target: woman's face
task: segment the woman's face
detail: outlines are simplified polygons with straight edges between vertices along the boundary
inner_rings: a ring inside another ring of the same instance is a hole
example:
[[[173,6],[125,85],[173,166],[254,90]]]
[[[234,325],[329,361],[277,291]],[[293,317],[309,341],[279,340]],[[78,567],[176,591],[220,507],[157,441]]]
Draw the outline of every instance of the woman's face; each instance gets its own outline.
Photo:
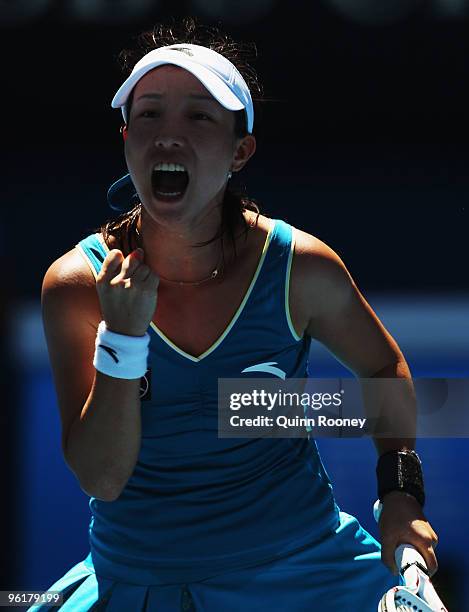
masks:
[[[125,148],[127,166],[142,203],[149,215],[158,221],[168,220],[190,223],[222,201],[229,171],[239,171],[255,151],[255,139],[251,134],[239,139],[234,133],[234,113],[221,106],[196,77],[184,69],[171,65],[164,65],[153,70],[144,75],[134,88]],[[162,164],[179,164],[176,168],[184,167],[185,171],[172,171]]]

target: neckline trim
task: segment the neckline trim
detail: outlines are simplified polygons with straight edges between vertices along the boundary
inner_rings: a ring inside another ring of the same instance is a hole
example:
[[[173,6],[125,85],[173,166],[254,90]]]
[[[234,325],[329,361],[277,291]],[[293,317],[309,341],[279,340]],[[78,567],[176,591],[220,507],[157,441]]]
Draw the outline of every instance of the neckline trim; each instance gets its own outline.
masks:
[[[228,324],[225,329],[212,345],[201,354],[197,356],[192,355],[179,347],[152,321],[150,327],[168,346],[183,357],[196,363],[201,361],[213,352],[220,346],[231,330],[241,315],[248,300],[253,290],[264,263],[272,238],[276,224],[276,219],[270,219],[270,225],[258,263],[256,270],[252,278],[249,286],[237,310]],[[110,252],[107,244],[100,238],[99,234],[96,234],[107,252]]]

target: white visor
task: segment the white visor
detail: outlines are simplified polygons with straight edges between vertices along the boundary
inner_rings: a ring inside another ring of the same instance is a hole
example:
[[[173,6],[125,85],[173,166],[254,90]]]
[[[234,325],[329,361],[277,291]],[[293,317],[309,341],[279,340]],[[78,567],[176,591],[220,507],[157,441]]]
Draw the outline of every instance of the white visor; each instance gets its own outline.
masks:
[[[152,50],[136,63],[131,73],[118,90],[111,103],[112,108],[120,108],[125,122],[127,121],[125,106],[129,96],[136,83],[149,71],[164,64],[172,64],[185,69],[194,75],[220,104],[227,109],[233,111],[244,109],[246,113],[248,133],[252,133],[254,120],[254,113],[251,95],[248,87],[244,79],[234,65],[222,55],[206,47],[192,44],[177,44]]]

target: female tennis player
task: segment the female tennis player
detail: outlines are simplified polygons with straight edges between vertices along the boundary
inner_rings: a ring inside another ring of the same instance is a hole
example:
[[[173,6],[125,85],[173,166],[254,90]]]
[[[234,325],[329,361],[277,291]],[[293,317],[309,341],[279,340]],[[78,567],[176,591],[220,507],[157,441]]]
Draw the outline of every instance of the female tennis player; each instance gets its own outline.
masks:
[[[114,204],[123,186],[134,187],[137,201],[131,210],[84,239],[50,266],[44,278],[42,299],[44,323],[62,421],[64,458],[90,500],[89,555],[49,588],[63,594],[63,610],[162,611],[191,610],[217,612],[253,611],[288,612],[355,610],[375,612],[380,596],[396,582],[394,552],[401,541],[418,548],[433,574],[437,566],[433,549],[438,538],[423,514],[424,493],[420,462],[414,451],[414,438],[376,438],[378,491],[383,507],[380,522],[382,547],[352,516],[339,510],[313,438],[218,438],[217,378],[240,377],[246,368],[273,363],[290,378],[305,378],[311,338],[319,340],[359,378],[393,378],[407,381],[405,393],[388,399],[385,416],[415,423],[415,410],[410,373],[400,349],[364,299],[338,255],[321,240],[282,221],[262,215],[251,200],[234,194],[229,179],[244,168],[256,150],[253,95],[259,93],[252,69],[245,63],[246,49],[214,29],[200,27],[192,20],[184,20],[180,28],[161,26],[140,37],[137,55],[124,54],[132,69],[114,96],[112,106],[122,110],[125,159],[130,173],[111,190]]]

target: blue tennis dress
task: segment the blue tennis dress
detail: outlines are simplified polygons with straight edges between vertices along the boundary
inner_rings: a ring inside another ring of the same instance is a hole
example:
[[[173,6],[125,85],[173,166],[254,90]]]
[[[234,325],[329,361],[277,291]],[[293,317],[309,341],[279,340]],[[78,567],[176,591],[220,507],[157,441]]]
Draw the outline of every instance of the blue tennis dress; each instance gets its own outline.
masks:
[[[272,362],[290,378],[306,378],[311,337],[297,335],[290,318],[288,300],[294,237],[291,226],[280,219],[272,219],[261,257],[245,297],[222,336],[199,357],[179,349],[153,322],[148,330],[151,337],[148,370],[141,384],[142,443],[135,469],[118,499],[110,503],[90,497],[89,555],[49,588],[63,594],[62,611],[79,612],[98,609],[108,612],[173,612],[184,610],[219,612],[259,612],[306,612],[318,608],[325,612],[346,609],[375,612],[380,596],[396,581],[380,561],[380,546],[353,517],[339,510],[313,438],[218,438],[218,378],[241,378],[244,369]],[[76,245],[96,277],[108,250],[98,234],[92,234]]]

